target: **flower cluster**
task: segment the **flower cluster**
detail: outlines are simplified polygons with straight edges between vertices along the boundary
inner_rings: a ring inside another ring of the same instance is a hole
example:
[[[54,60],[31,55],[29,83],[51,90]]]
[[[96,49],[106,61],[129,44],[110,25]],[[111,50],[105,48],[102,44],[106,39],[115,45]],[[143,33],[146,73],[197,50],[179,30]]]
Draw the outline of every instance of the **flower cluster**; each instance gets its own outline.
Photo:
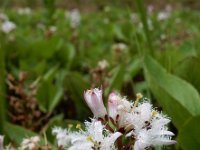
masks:
[[[16,28],[16,24],[13,22],[9,20],[9,19],[5,14],[1,13],[0,14],[0,30],[5,33],[7,34],[14,30]]]
[[[37,136],[33,136],[33,137],[23,139],[22,143],[21,144],[21,149],[24,150],[29,149],[30,150],[37,149],[38,145],[38,143],[40,140],[41,139]]]
[[[58,146],[61,147],[65,148],[69,150],[111,150],[115,149],[114,143],[116,139],[120,136],[121,136],[121,133],[119,132],[112,133],[106,129],[104,125],[102,125],[101,121],[99,121],[95,119],[91,119],[91,122],[85,122],[86,129],[84,132],[81,128],[80,131],[74,132],[69,131],[71,130],[67,130],[59,128],[54,128],[53,130],[53,134],[55,134],[58,142]]]
[[[87,104],[93,113],[94,115],[94,119],[91,119],[91,122],[85,122],[85,130],[82,130],[79,125],[79,131],[73,132],[69,129],[68,130],[60,128],[54,128],[52,132],[56,137],[58,146],[62,149],[77,150],[113,150],[117,149],[124,150],[128,149],[140,150],[144,150],[159,145],[167,145],[174,144],[177,142],[170,139],[174,134],[168,130],[166,125],[170,122],[169,118],[155,110],[147,99],[142,99],[142,94],[137,94],[137,99],[133,102],[128,100],[117,93],[113,92],[109,95],[108,100],[108,110],[104,105],[102,95],[102,90],[96,88],[94,89],[88,90],[84,93],[84,97]]]

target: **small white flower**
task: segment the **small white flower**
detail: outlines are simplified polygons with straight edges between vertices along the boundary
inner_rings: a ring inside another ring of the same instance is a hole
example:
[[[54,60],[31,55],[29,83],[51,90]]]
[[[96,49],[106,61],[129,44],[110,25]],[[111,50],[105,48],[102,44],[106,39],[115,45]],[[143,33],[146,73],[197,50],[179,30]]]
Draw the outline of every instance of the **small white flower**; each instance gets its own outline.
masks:
[[[40,138],[38,136],[34,136],[34,137],[23,139],[22,144],[21,142],[21,146],[22,150],[31,149],[29,150],[36,148],[38,145],[39,140],[40,142]]]
[[[68,130],[67,130],[60,128],[53,128],[52,132],[55,136],[56,134],[56,138],[58,146],[61,146],[65,148],[66,147],[71,144],[72,137],[71,139],[72,135],[71,132]]]
[[[139,21],[139,17],[137,13],[131,13],[130,16],[131,21],[135,22],[133,23],[138,23]]]
[[[126,119],[134,128],[134,135],[137,135],[144,126],[148,123],[151,118],[152,110],[152,105],[150,103],[146,102],[142,104],[141,104],[137,107],[131,112],[126,114]]]
[[[128,112],[130,112],[133,105],[133,103],[129,102],[126,98],[122,98],[118,93],[113,92],[109,95],[108,102],[108,107],[109,117],[111,117],[116,124],[117,122],[118,127],[123,127],[127,125],[127,123],[126,116]]]
[[[31,9],[28,7],[24,7],[26,8],[19,8],[17,11],[19,15],[30,15],[31,13]]]
[[[86,131],[81,131],[75,135],[77,136],[72,138],[72,146],[68,148],[70,149],[68,150],[91,150],[95,149],[104,150],[114,150],[115,148],[114,143],[119,136],[121,136],[121,133],[117,132],[113,133],[111,133],[105,129],[101,122],[94,119],[93,118],[91,122],[85,122],[86,127]]]
[[[154,30],[154,27],[151,19],[149,17],[147,20],[147,24],[150,31]],[[138,25],[140,29],[143,29],[143,23],[141,21]]]
[[[134,150],[145,150],[145,148],[152,147],[159,145],[169,145],[174,144],[177,142],[173,140],[171,140],[171,138],[174,134],[172,132],[168,131],[163,128],[157,128],[154,126],[152,126],[152,128],[148,130],[146,129],[142,129],[139,134],[138,133],[137,139],[134,145]]]
[[[160,37],[161,40],[165,40],[167,38],[165,34],[161,34]]]
[[[57,27],[55,26],[50,26],[49,29],[50,32],[55,33],[57,31]]]
[[[0,21],[4,21],[8,20],[8,18],[6,14],[2,13],[0,13]]]
[[[152,5],[148,5],[147,10],[149,14],[153,14],[152,13],[154,9],[154,6]]]
[[[105,6],[104,9],[105,12],[110,12],[111,10],[112,9],[108,6]]]
[[[95,117],[100,118],[104,118],[107,113],[106,109],[103,103],[102,94],[102,90],[100,90],[96,88],[94,89],[88,90],[84,93],[84,97],[87,104],[93,113]]]
[[[113,45],[111,49],[118,52],[121,52],[127,49],[128,47],[126,44],[122,43],[117,43]]]
[[[103,70],[107,68],[109,65],[109,63],[104,59],[98,62],[98,67]]]
[[[73,28],[77,28],[79,25],[81,20],[81,16],[79,10],[78,9],[74,9],[69,12],[69,16],[70,26]]]
[[[170,17],[170,12],[166,11],[162,11],[158,13],[157,20],[161,21],[166,20]]]
[[[134,145],[134,150],[145,150],[146,148],[153,147],[157,145],[168,145],[177,143],[173,140],[171,140],[171,138],[174,134],[168,130],[166,126],[170,121],[169,119],[164,116],[160,114],[154,110],[153,109],[151,104],[147,102],[143,102],[145,103],[141,104],[137,107],[130,113],[126,115],[127,120],[129,120],[129,121],[133,127],[133,130],[128,134],[126,135],[128,136],[132,135],[136,140],[135,144]]]
[[[3,22],[1,26],[1,30],[5,33],[7,34],[16,28],[16,25],[12,22],[8,20],[7,20]]]
[[[4,136],[0,135],[0,150],[3,150],[3,146]]]
[[[44,30],[45,30],[46,27],[45,24],[41,23],[43,22],[38,22],[37,24],[37,28]]]

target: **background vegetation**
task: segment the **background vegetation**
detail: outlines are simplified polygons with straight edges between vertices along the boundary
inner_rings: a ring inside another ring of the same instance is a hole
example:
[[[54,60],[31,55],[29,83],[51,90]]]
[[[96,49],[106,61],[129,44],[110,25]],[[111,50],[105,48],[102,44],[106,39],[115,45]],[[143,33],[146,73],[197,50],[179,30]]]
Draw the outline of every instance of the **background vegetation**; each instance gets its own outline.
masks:
[[[142,92],[145,96],[150,98],[157,108],[170,116],[172,120],[171,130],[176,133],[176,139],[179,143],[168,148],[171,149],[198,150],[200,143],[200,130],[198,126],[200,121],[200,42],[200,26],[199,21],[200,17],[199,2],[189,0],[181,1],[168,1],[162,2],[156,1],[148,2],[144,2],[140,0],[132,1],[85,1],[81,0],[72,2],[68,1],[62,2],[61,0],[25,1],[15,2],[17,1],[1,1],[0,15],[5,14],[17,27],[8,33],[3,32],[2,27],[0,34],[0,133],[6,135],[6,141],[12,141],[13,145],[17,145],[21,142],[23,137],[37,134],[41,135],[46,134],[50,144],[54,144],[54,139],[51,133],[51,128],[56,125],[64,126],[66,127],[70,124],[76,124],[87,119],[92,115],[83,100],[83,94],[84,90],[94,87],[103,87],[105,100],[111,90],[116,90],[125,95],[130,99],[134,99],[137,92]],[[1,28],[4,21],[1,15],[0,20]],[[75,19],[71,16],[75,13]],[[157,150],[162,149],[158,146]],[[28,7],[27,11],[23,10]]]

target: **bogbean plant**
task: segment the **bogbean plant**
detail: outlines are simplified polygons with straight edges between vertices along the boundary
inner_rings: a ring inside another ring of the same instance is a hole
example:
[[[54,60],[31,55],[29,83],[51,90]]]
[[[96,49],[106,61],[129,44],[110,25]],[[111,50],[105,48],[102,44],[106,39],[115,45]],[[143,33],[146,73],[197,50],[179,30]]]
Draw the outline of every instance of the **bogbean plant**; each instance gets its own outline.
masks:
[[[84,119],[88,116],[88,112],[83,105],[81,99],[83,90],[88,88],[90,84],[97,85],[103,85],[106,97],[112,89],[122,90],[122,86],[126,94],[133,97],[132,91],[140,91],[153,96],[152,99],[156,99],[159,105],[172,119],[173,124],[178,133],[176,139],[180,142],[175,146],[185,149],[199,149],[199,142],[200,98],[200,88],[199,71],[200,57],[199,32],[200,26],[194,22],[199,19],[198,13],[194,10],[183,11],[178,9],[167,12],[167,15],[162,13],[155,13],[151,6],[148,10],[151,10],[143,21],[146,20],[146,25],[142,24],[138,14],[133,12],[127,13],[122,9],[117,9],[106,7],[104,11],[87,14],[78,14],[76,9],[69,13],[59,9],[58,8],[51,18],[53,22],[44,20],[50,17],[43,15],[43,11],[37,10],[20,10],[19,14],[15,11],[7,9],[5,15],[0,14],[1,33],[0,34],[1,43],[0,48],[0,69],[1,73],[0,80],[1,96],[0,123],[0,132],[6,134],[4,137],[11,139],[16,145],[20,143],[22,137],[29,137],[29,132],[22,127],[15,126],[10,118],[6,120],[7,109],[4,104],[4,100],[8,97],[13,98],[11,95],[3,94],[5,85],[4,73],[16,75],[19,72],[24,70],[28,72],[31,80],[36,80],[39,85],[37,96],[37,100],[39,107],[43,113],[47,114],[48,120],[48,124],[37,124],[43,129],[50,130],[51,123],[57,119],[64,124],[68,120],[61,118],[59,114],[64,113],[66,118],[72,118],[78,120]],[[80,135],[82,144],[86,137],[86,145],[103,140],[95,138],[89,134],[89,129],[94,123],[103,129],[103,139],[113,137],[115,144],[115,148],[130,144],[130,147],[141,147],[146,145],[141,143],[146,135],[151,135],[150,131],[153,131],[157,115],[161,116],[161,121],[166,120],[160,127],[166,127],[167,118],[153,109],[150,103],[147,105],[145,100],[141,98],[140,103],[133,102],[129,102],[132,108],[128,110],[120,108],[125,106],[121,105],[117,108],[117,112],[121,112],[117,119],[108,103],[108,109],[104,111],[105,117],[94,111],[97,107],[88,103],[95,116],[91,121],[87,122],[85,131],[78,124],[79,131],[72,133],[72,127],[68,129],[55,128],[53,131],[55,137],[68,137],[68,144],[62,145],[61,139],[66,140],[65,138],[58,139],[59,149],[72,147],[77,144],[77,138],[71,135]],[[141,127],[134,127],[135,120],[131,120],[130,116],[136,116],[137,110],[141,107],[147,108],[145,104],[149,107],[149,111],[150,119],[146,124],[151,126],[151,130],[147,130],[147,126]],[[39,146],[37,136],[23,141],[22,147],[35,147]],[[126,122],[131,121],[131,126],[121,126],[121,116],[125,116]],[[153,47],[153,51],[155,55],[145,55],[151,43]],[[160,129],[164,132],[161,137],[171,137],[172,133],[164,131],[168,129]],[[151,41],[145,37],[144,30],[148,26],[150,30],[147,35],[151,36]],[[147,148],[156,145],[155,141],[151,141],[146,143]],[[62,105],[63,99],[70,102],[70,106]],[[47,133],[49,142],[53,144],[53,138]],[[60,111],[60,104],[64,107],[64,111]],[[65,112],[71,111],[71,116]],[[64,79],[68,80],[63,86]],[[96,69],[95,64],[100,64]],[[24,120],[29,121],[26,117]],[[161,144],[160,140],[157,144]]]
[[[126,98],[115,92],[110,93],[108,99],[108,110],[104,105],[101,89],[95,88],[84,92],[84,97],[87,104],[93,113],[94,116],[88,121],[85,121],[85,129],[81,128],[80,124],[77,124],[78,131],[72,131],[70,125],[68,129],[64,129],[60,127],[54,127],[52,130],[53,135],[56,137],[58,150],[66,149],[69,150],[132,150],[130,149],[139,150],[146,150],[159,145],[169,145],[177,143],[170,138],[175,135],[170,131],[168,131],[167,124],[171,121],[168,117],[154,109],[152,105],[148,99],[142,97],[142,96],[139,92],[136,96],[136,100],[134,102],[126,99]],[[32,150],[36,150],[40,148],[39,142],[39,138],[36,136],[28,139],[24,139],[21,145],[20,149],[24,150],[27,149]],[[3,139],[4,138],[0,137],[0,143],[2,148]]]

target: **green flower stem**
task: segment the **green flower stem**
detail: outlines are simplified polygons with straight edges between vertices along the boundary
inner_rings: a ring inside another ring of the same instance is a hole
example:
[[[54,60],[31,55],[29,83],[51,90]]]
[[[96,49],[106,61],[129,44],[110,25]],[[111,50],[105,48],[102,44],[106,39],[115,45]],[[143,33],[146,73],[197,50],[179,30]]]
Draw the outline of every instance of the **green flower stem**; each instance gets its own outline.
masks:
[[[5,56],[4,51],[1,46],[0,44],[0,134],[2,134],[3,133],[5,128],[6,112],[5,99],[6,101],[5,92],[6,92],[5,89],[6,84],[5,81],[6,72],[5,69]]]
[[[144,29],[145,34],[147,39],[147,42],[149,47],[149,51],[146,51],[146,54],[152,54],[150,55],[154,56],[153,45],[152,47],[152,42],[148,26],[147,19],[147,15],[146,10],[144,6],[144,0],[136,0],[136,4],[140,15],[141,19]]]

